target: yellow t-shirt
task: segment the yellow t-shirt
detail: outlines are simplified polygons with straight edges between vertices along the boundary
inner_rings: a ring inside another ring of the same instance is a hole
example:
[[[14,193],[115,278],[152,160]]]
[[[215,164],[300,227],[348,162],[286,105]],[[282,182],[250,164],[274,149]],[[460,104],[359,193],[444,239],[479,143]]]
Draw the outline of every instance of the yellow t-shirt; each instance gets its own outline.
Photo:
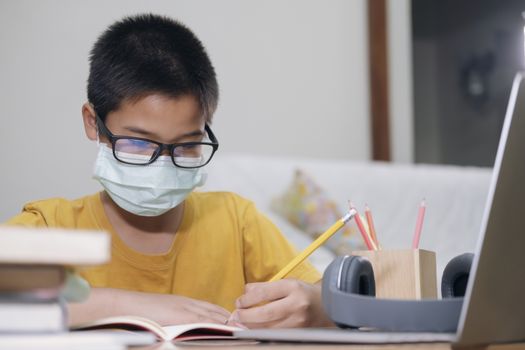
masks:
[[[186,200],[182,222],[167,253],[154,255],[137,252],[126,245],[112,227],[105,213],[99,193],[71,201],[60,198],[37,201],[25,205],[22,213],[9,220],[7,224],[19,225],[102,230],[109,232],[112,239],[112,258],[108,264],[84,269],[80,273],[94,287],[118,288],[138,291],[182,295],[216,304],[233,311],[235,299],[243,294],[245,283],[268,280],[291,260],[297,253],[271,222],[256,209],[253,203],[232,193],[224,192],[193,192]],[[306,261],[287,276],[311,283],[320,281],[320,274]]]

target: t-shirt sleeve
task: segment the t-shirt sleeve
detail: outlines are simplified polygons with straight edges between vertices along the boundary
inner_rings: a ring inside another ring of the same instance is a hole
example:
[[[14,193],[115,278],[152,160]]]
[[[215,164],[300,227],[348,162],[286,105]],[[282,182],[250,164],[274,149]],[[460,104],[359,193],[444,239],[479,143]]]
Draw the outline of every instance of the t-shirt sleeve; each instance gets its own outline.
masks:
[[[13,217],[4,223],[7,225],[12,225],[34,227],[47,227],[48,225],[44,216],[42,212],[37,208],[30,204],[26,204],[21,213]]]
[[[85,203],[81,202],[76,204],[68,200],[61,198],[51,198],[32,202],[25,204],[21,213],[8,220],[5,224],[10,225],[18,225],[32,227],[47,227],[68,228],[72,229],[81,228],[90,228],[90,226],[86,227],[79,226],[78,221],[81,211],[86,209]]]
[[[247,206],[242,216],[242,222],[245,278],[247,282],[263,282],[269,280],[292,260],[298,253],[286,239],[272,222],[256,209],[252,202]],[[285,278],[295,278],[310,283],[316,283],[321,279],[321,275],[308,261],[304,261],[288,274]]]

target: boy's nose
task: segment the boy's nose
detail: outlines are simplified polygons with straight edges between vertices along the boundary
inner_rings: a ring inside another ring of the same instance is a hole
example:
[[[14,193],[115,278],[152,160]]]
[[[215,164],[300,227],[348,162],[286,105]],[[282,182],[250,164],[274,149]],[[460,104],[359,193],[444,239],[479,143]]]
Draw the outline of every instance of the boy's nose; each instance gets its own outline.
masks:
[[[168,149],[165,149],[161,151],[160,156],[170,156],[170,153]]]

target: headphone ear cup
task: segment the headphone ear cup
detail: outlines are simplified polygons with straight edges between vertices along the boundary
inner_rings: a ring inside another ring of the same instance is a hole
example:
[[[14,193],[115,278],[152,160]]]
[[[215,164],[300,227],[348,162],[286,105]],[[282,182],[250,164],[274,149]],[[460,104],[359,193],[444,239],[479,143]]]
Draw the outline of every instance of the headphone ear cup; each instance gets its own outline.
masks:
[[[369,296],[375,296],[375,282],[374,275],[371,263],[366,259],[359,256],[350,256],[342,261],[340,283],[340,290],[347,293],[351,293]]]
[[[452,259],[446,266],[444,270],[441,285],[442,298],[462,297],[465,295],[470,271],[474,256],[472,253],[465,253]]]

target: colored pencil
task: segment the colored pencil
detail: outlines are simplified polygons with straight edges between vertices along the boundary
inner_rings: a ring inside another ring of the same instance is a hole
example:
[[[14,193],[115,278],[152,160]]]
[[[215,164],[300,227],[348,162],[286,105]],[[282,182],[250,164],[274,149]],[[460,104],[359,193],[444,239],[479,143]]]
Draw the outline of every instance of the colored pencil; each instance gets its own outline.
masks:
[[[368,249],[369,250],[377,250],[377,247],[368,234],[368,233],[364,226],[359,214],[356,209],[352,203],[350,203],[350,207],[356,211],[356,216],[355,214],[354,219],[363,238]]]
[[[372,239],[375,243],[378,248],[380,248],[380,244],[379,244],[372,216],[372,213],[369,207],[365,203],[365,214],[367,221],[367,222],[369,229],[370,235]]]
[[[419,243],[423,224],[426,207],[425,200],[423,199],[420,204],[418,212],[418,218],[417,216],[416,226],[413,238],[412,247],[414,249],[418,249],[419,247]]]

